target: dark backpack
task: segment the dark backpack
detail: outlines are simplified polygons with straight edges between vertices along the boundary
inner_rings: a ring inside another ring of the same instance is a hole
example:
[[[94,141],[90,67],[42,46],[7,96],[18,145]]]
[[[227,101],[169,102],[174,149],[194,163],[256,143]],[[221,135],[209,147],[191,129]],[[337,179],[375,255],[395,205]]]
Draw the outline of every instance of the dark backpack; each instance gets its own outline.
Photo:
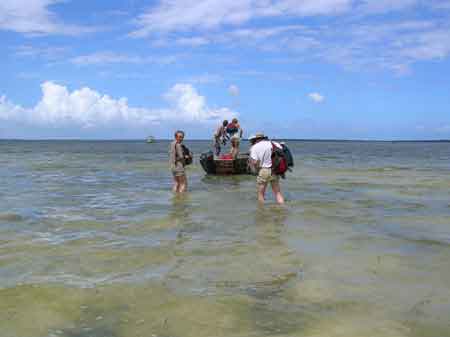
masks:
[[[272,153],[271,157],[272,163],[272,172],[275,174],[280,176],[284,178],[285,173],[288,169],[288,164],[286,156],[285,151],[277,146],[272,142],[271,141],[272,147]]]
[[[281,143],[281,145],[283,149],[286,159],[288,168],[289,171],[290,169],[290,168],[294,167],[294,161],[293,156],[290,150],[286,145],[287,144]]]
[[[183,144],[181,144],[182,148],[183,156],[185,161],[185,165],[189,165],[192,164],[193,158],[192,159],[192,154],[188,148]]]

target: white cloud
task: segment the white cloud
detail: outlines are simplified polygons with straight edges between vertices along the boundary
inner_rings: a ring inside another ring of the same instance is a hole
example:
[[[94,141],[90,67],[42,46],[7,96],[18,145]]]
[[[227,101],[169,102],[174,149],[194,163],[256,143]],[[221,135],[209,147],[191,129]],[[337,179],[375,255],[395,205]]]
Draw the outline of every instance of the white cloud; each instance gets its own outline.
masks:
[[[242,0],[238,1],[218,0],[200,0],[196,2],[189,0],[162,0],[159,5],[140,15],[136,20],[136,24],[139,28],[132,32],[130,36],[143,37],[155,32],[164,32],[214,29],[226,25],[240,25],[254,19],[269,17],[296,16],[305,16],[326,15],[339,13],[350,9],[352,0],[305,0],[301,1],[295,0]]]
[[[234,85],[230,85],[228,89],[229,92],[231,96],[232,96],[236,97],[240,95],[240,90],[238,86]]]
[[[209,74],[208,73],[201,75],[192,77],[187,80],[187,82],[195,84],[214,84],[219,83],[223,81],[223,77],[219,75],[215,74]]]
[[[176,84],[165,95],[165,97],[172,105],[174,107],[166,117],[171,118],[182,119],[188,121],[204,121],[217,120],[221,119],[225,116],[235,116],[236,113],[227,108],[218,108],[214,109],[210,108],[206,105],[206,101],[204,97],[199,95],[193,86],[189,84]]]
[[[269,81],[275,80],[276,81],[297,81],[301,80],[310,79],[312,75],[297,73],[271,72],[261,71],[249,70],[244,71],[240,71],[233,73],[239,76],[253,77],[256,78],[261,79]],[[280,59],[272,60],[277,63],[281,63],[290,62],[291,60]]]
[[[450,30],[448,12],[442,12],[440,17],[429,17],[430,10],[449,7],[449,0],[304,0],[248,0],[236,1],[214,0],[202,0],[193,4],[188,0],[162,0],[137,18],[136,23],[138,27],[131,35],[138,36],[152,36],[161,46],[170,47],[177,45],[195,47],[211,44],[224,46],[228,49],[240,48],[257,49],[263,52],[283,53],[285,58],[305,61],[309,60],[330,62],[352,70],[387,70],[399,75],[410,74],[413,63],[446,58],[450,56]],[[322,23],[315,19],[308,23],[287,25],[286,21],[297,17],[321,15],[338,15],[338,18]],[[277,56],[264,53],[266,57]]]
[[[322,95],[318,93],[311,93],[307,95],[309,96],[308,97],[316,103],[320,103],[324,101],[325,97]]]
[[[107,95],[103,95],[87,87],[71,92],[65,87],[51,82],[46,82],[41,85],[43,95],[41,101],[31,110],[31,118],[35,123],[55,125],[53,124],[76,124],[85,127],[90,127],[115,123],[147,123],[156,121],[157,117],[154,113],[146,109],[129,107],[126,98],[114,99]]]
[[[295,0],[284,0],[278,1],[274,0],[269,2],[262,0],[257,2],[262,8],[265,4],[267,6],[260,12],[269,16],[287,15],[292,16],[305,16],[328,15],[335,15],[350,10],[353,0],[305,0],[301,1]]]
[[[450,125],[443,125],[439,127],[438,127],[436,131],[439,133],[446,133],[450,134]]]
[[[432,4],[433,8],[437,9],[438,10],[446,9],[450,9],[450,0],[433,0]]]
[[[75,35],[91,32],[96,30],[94,28],[82,27],[62,23],[57,21],[55,13],[49,10],[49,6],[59,3],[63,3],[65,0],[2,0],[0,3],[0,29],[30,34],[52,34]]]
[[[65,47],[38,47],[30,45],[22,45],[15,48],[15,55],[22,57],[43,58],[49,60],[55,60],[63,56],[69,50]]]
[[[237,40],[235,39],[244,40],[249,40],[247,39],[256,40],[261,40],[270,38],[275,37],[281,34],[293,32],[305,31],[309,30],[305,26],[299,25],[286,25],[282,26],[266,28],[249,28],[232,30],[224,34],[227,40]],[[222,34],[219,35],[223,36]]]
[[[170,105],[165,108],[158,109],[138,108],[130,107],[126,98],[115,99],[97,92],[87,87],[71,92],[65,87],[51,82],[45,82],[41,85],[42,91],[42,98],[34,108],[23,108],[7,100],[5,96],[0,97],[0,120],[21,122],[34,125],[49,126],[57,126],[72,125],[86,128],[93,127],[116,126],[143,126],[168,121],[204,122],[220,120],[225,116],[233,116],[238,114],[226,108],[211,108],[207,106],[205,97],[199,95],[194,87],[189,84],[175,84],[164,96]]]
[[[419,4],[420,0],[364,0],[358,9],[364,14],[377,14],[384,13],[406,9],[418,4]]]
[[[366,23],[362,24],[357,23],[338,29],[332,26],[325,28],[320,28],[316,34],[312,34],[312,39],[301,37],[298,46],[294,43],[284,43],[284,50],[289,50],[295,54],[289,56],[294,59],[313,59],[325,61],[343,66],[347,69],[356,70],[378,70],[382,69],[391,71],[398,75],[403,75],[411,73],[411,65],[421,61],[438,60],[446,58],[450,55],[450,26],[444,22],[425,20],[406,20],[392,23],[379,22],[375,25]],[[278,40],[282,42],[295,41],[295,37],[286,37]]]
[[[51,13],[47,8],[48,6],[57,2],[57,0],[30,0],[32,1],[24,0],[3,0],[0,4],[0,28],[25,33],[47,33],[52,32],[57,28],[51,17]]]
[[[235,29],[218,32],[201,32],[201,35],[195,34],[188,37],[183,37],[174,39],[172,36],[162,37],[152,41],[152,45],[156,47],[167,47],[172,45],[192,47],[199,47],[211,44],[220,44],[229,47],[239,45],[251,46],[254,48],[268,50],[268,41],[278,41],[277,45],[279,50],[282,46],[278,38],[286,36],[291,36],[293,40],[295,38],[300,39],[299,34],[304,33],[311,33],[311,30],[301,25],[283,25],[269,28],[254,28],[256,27]],[[287,41],[284,39],[285,44],[289,43],[291,44],[299,42],[294,41]]]
[[[422,134],[427,135],[425,134],[433,135],[435,139],[446,138],[450,135],[450,124],[446,124],[445,122],[440,123],[432,122],[428,121],[428,123],[416,125],[415,129]]]
[[[187,46],[196,47],[206,45],[210,43],[211,41],[208,39],[204,37],[189,37],[185,38],[180,38],[175,41],[177,45],[183,46]]]
[[[443,30],[438,29],[417,33],[412,40],[405,41],[405,45],[400,48],[399,53],[406,58],[414,61],[419,60],[425,60],[442,59],[446,57],[450,54],[450,30]]]
[[[313,28],[301,25],[285,25],[262,28],[251,27],[211,32],[197,33],[186,40],[199,41],[199,45],[205,43],[212,43],[232,48],[242,48],[255,49],[273,54],[263,53],[264,57],[276,56],[276,53],[283,53],[284,59],[293,61],[318,60],[340,65],[347,69],[356,70],[375,70],[386,69],[398,75],[410,74],[412,65],[416,62],[447,58],[450,54],[450,26],[442,20],[414,19],[412,20],[399,20],[388,22],[377,20],[376,24],[366,21],[356,21],[352,24],[342,25],[334,23],[325,26],[319,25]],[[160,42],[164,41],[164,46],[170,46],[171,41],[176,44],[177,39],[159,38]],[[196,47],[194,42],[190,47]]]
[[[115,63],[118,64],[145,64],[150,63],[164,65],[172,64],[176,62],[177,58],[176,56],[153,57],[131,56],[133,55],[120,54],[112,52],[97,52],[92,54],[78,56],[71,59],[70,58],[70,62],[77,65],[98,65]]]
[[[15,105],[11,102],[7,100],[6,96],[2,95],[1,97],[0,95],[0,120],[4,120],[15,119],[16,117],[21,118],[23,118],[26,112],[22,107]]]

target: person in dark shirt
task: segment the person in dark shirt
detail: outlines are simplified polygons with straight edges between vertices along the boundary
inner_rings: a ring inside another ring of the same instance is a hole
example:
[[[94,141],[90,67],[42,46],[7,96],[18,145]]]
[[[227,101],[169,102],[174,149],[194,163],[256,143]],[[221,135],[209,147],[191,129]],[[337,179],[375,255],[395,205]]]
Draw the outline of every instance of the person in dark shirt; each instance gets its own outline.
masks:
[[[226,140],[228,139],[227,133],[226,131],[228,123],[228,120],[224,120],[222,124],[222,125],[219,126],[214,134],[213,141],[213,143],[215,151],[215,155],[218,157],[221,151],[221,146],[226,144]]]

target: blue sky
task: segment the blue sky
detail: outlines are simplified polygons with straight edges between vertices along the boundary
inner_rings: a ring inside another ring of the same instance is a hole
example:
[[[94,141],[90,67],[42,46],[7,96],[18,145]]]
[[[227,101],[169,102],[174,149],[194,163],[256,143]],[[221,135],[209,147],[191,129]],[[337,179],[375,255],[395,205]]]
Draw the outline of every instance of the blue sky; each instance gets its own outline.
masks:
[[[236,0],[163,0],[155,1],[133,0],[114,1],[36,0],[3,0],[0,4],[0,39],[2,51],[0,55],[0,138],[143,138],[150,134],[168,139],[176,128],[186,129],[188,138],[210,138],[220,119],[238,117],[247,135],[260,130],[273,137],[305,138],[388,139],[450,139],[450,0]]]

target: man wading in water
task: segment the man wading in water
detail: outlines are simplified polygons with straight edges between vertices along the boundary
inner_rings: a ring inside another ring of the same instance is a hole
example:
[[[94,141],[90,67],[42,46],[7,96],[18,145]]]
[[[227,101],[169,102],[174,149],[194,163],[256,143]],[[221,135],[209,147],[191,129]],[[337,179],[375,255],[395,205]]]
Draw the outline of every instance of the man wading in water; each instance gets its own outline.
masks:
[[[172,189],[174,193],[181,193],[186,191],[187,187],[187,179],[185,171],[185,165],[189,164],[192,160],[192,154],[186,149],[182,143],[184,138],[184,131],[179,130],[174,133],[175,140],[170,144],[169,153],[169,161],[170,167],[173,177],[173,189]]]
[[[259,202],[264,203],[265,199],[265,192],[268,184],[271,183],[272,190],[277,203],[282,204],[284,203],[284,198],[280,189],[279,176],[272,171],[272,156],[273,146],[281,147],[281,145],[275,142],[269,141],[268,138],[261,133],[257,133],[256,135],[250,137],[249,140],[252,146],[250,149],[250,154],[249,163],[253,172],[258,172],[257,181],[257,194]]]

